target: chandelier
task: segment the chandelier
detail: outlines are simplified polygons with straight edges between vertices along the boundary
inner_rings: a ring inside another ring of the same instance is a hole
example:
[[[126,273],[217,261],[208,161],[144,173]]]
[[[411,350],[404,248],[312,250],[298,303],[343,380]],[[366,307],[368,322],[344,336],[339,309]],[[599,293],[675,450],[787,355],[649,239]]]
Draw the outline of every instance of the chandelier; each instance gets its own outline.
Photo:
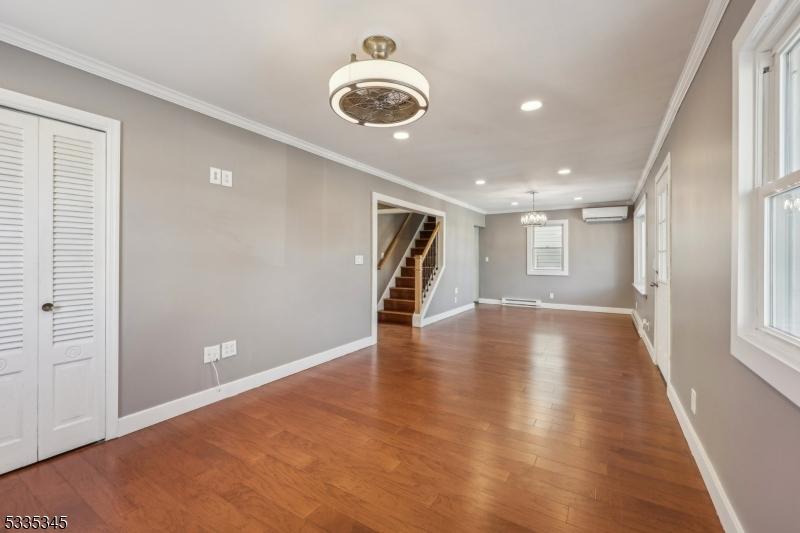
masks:
[[[354,124],[372,127],[389,127],[405,125],[418,120],[427,112],[429,104],[429,84],[426,78],[416,69],[399,62],[388,60],[389,55],[395,51],[396,45],[392,39],[384,36],[370,36],[363,41],[363,48],[373,59],[357,61],[355,54],[351,54],[351,62],[335,71],[329,81],[329,101],[332,109],[340,117]]]
[[[546,214],[542,212],[537,212],[535,209],[535,197],[536,191],[531,191],[532,199],[532,210],[522,215],[521,220],[521,225],[525,227],[540,226],[546,225],[548,220]]]

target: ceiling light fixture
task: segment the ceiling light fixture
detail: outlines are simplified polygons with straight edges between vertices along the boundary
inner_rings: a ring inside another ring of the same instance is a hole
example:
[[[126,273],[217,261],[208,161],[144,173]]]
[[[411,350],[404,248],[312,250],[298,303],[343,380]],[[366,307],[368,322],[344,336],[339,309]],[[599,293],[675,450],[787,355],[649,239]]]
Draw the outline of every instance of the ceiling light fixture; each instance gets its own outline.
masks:
[[[562,168],[557,171],[557,173],[560,175],[567,175],[571,174],[571,169],[569,168]]]
[[[519,204],[519,202],[515,201],[510,203],[512,204],[510,205],[514,206],[518,206]]]
[[[429,105],[429,84],[426,78],[416,69],[399,62],[388,60],[389,55],[396,50],[396,44],[391,38],[377,35],[366,38],[363,42],[363,48],[373,59],[357,61],[355,54],[351,54],[351,62],[334,72],[329,81],[329,101],[334,112],[342,118],[354,124],[373,127],[388,127],[404,125],[416,121],[427,112]]]
[[[542,226],[546,225],[548,220],[547,215],[542,212],[537,212],[535,209],[535,191],[531,191],[532,201],[532,210],[522,215],[521,220],[521,225],[525,227]]]
[[[543,108],[543,103],[539,100],[530,100],[532,101],[527,101],[521,104],[520,109],[527,112],[537,110]]]
[[[480,180],[476,180],[475,183],[477,185],[482,185],[486,184],[486,180],[482,179],[478,179]]]
[[[583,198],[579,196],[580,197],[575,197],[574,199],[575,201],[579,201],[583,200]]]
[[[407,132],[403,131],[398,131],[393,134],[394,139],[399,140],[404,140],[408,139],[411,135]]]

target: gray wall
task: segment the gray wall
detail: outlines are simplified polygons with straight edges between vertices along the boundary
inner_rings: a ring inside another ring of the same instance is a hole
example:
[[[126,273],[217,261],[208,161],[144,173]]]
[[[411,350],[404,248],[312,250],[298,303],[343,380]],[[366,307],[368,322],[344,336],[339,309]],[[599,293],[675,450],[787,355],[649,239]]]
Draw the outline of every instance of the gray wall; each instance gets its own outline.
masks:
[[[397,267],[404,255],[411,241],[419,228],[424,216],[417,213],[411,213],[412,217],[400,235],[394,249],[384,263],[382,268],[377,271],[378,281],[376,298],[379,303],[386,288],[392,280]],[[402,226],[409,213],[384,214],[378,217],[378,253],[379,259],[398,231]]]
[[[655,241],[654,179],[667,153],[671,154],[672,200],[672,339],[671,380],[745,528],[751,532],[796,532],[800,519],[800,410],[734,358],[729,349],[731,281],[731,224],[732,96],[731,47],[733,39],[752,4],[752,0],[732,0],[708,52],[683,104],[646,186],[648,206],[648,276],[652,278],[653,245]],[[640,316],[653,321],[653,298],[636,297]],[[691,387],[697,390],[697,414],[692,416],[689,406]]]
[[[499,299],[503,297],[518,297],[537,298],[553,303],[629,308],[634,304],[630,289],[633,278],[633,232],[631,219],[616,223],[586,224],[581,217],[581,209],[546,212],[551,220],[569,219],[569,276],[528,276],[526,270],[526,230],[520,226],[520,214],[486,215],[486,227],[480,231],[480,298]],[[556,295],[553,300],[548,299],[551,291]],[[484,261],[488,255],[489,263]]]
[[[473,227],[485,223],[482,215],[257,135],[0,42],[0,87],[118,119],[122,122],[121,247],[120,415],[132,413],[213,386],[212,368],[202,363],[202,347],[237,338],[239,355],[219,363],[222,381],[230,381],[371,335],[371,193],[376,191],[447,212],[447,268],[428,313],[435,314],[456,307],[452,296],[455,286],[472,287],[475,274]],[[233,189],[208,184],[209,165],[234,171]],[[353,265],[356,253],[366,255],[365,265]]]

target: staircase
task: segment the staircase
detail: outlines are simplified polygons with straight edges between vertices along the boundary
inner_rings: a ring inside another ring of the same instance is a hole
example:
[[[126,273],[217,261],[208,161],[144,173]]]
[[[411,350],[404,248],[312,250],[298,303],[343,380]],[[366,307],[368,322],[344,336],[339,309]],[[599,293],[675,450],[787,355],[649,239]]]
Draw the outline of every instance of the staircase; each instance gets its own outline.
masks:
[[[389,290],[389,297],[383,299],[383,310],[378,311],[378,322],[412,325],[413,316],[427,295],[438,270],[437,258],[438,254],[438,224],[434,216],[427,216],[413,245],[404,259],[404,264],[400,268],[400,274],[394,278],[394,284]],[[418,277],[416,270],[418,262],[420,267],[420,272]],[[417,283],[421,284],[421,290],[417,292]]]

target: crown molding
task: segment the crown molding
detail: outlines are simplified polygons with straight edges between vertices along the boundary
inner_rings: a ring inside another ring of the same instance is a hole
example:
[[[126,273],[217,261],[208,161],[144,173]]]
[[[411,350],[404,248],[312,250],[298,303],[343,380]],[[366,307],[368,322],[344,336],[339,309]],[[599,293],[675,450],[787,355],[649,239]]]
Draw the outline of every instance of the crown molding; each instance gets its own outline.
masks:
[[[297,148],[335,162],[461,207],[466,208],[481,214],[487,214],[484,210],[406,179],[335,152],[220,107],[177,91],[65,47],[0,22],[0,40],[7,43],[53,60],[169,102],[268,138]]]
[[[657,160],[683,101],[690,87],[715,34],[730,0],[710,0],[680,77],[674,90],[661,125],[645,166],[630,201],[635,201],[643,188]]]
[[[544,208],[537,207],[536,211],[548,212],[555,211],[574,210],[588,208],[608,207],[627,206],[633,205],[630,200],[621,200],[616,202],[606,202],[584,203],[577,204],[575,203],[551,206]],[[514,214],[521,214],[529,212],[530,209],[515,207],[516,208],[505,210],[491,210],[484,213],[487,215]]]

